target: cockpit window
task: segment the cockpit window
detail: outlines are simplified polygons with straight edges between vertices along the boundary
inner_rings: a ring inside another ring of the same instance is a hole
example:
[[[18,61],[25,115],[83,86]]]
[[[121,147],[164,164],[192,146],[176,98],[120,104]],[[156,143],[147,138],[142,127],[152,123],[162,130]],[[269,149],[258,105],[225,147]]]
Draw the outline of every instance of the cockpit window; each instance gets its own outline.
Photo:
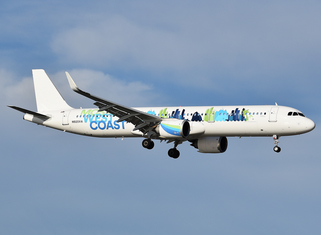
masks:
[[[302,113],[298,112],[288,112],[288,116],[300,116],[304,117],[306,116]]]

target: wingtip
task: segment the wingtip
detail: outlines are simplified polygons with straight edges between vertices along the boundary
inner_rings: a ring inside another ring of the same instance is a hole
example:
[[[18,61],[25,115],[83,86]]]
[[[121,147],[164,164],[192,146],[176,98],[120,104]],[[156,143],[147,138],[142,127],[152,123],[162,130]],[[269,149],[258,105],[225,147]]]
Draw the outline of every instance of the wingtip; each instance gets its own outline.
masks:
[[[78,91],[78,88],[74,81],[73,80],[68,72],[66,71],[65,73],[67,77],[69,84],[72,90],[76,91],[77,89]]]

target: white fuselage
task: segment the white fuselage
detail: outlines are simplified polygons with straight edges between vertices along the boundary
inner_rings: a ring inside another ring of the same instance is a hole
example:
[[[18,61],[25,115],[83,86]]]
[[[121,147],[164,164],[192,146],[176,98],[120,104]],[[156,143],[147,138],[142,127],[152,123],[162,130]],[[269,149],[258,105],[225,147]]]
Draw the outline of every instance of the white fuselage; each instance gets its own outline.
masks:
[[[170,118],[185,119],[204,127],[204,133],[200,136],[270,136],[274,135],[283,136],[302,134],[311,131],[315,126],[314,122],[303,115],[300,111],[290,107],[265,105],[266,106],[245,106],[239,105],[237,106],[196,106],[174,107],[157,107],[135,108],[136,109],[165,119]],[[142,137],[142,133],[138,131],[133,131],[135,126],[125,121],[121,122],[117,122],[118,118],[103,111],[98,113],[98,109],[72,109],[61,111],[52,111],[43,114],[50,116],[51,118],[40,124],[49,127],[77,134],[98,137]]]

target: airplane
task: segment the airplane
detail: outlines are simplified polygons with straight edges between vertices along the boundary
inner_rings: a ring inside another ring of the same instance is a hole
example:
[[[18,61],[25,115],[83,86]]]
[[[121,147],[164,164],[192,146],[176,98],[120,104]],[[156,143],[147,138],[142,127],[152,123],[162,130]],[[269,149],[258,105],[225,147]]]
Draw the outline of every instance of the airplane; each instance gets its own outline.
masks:
[[[174,147],[167,152],[170,157],[175,159],[180,156],[177,146],[187,141],[201,153],[223,153],[227,150],[228,144],[227,137],[256,137],[263,136],[274,137],[274,150],[277,154],[282,150],[278,145],[280,137],[303,134],[312,131],[315,127],[315,123],[300,111],[290,107],[276,105],[245,105],[223,106],[146,107],[138,108],[132,108],[104,99],[100,98],[78,88],[68,72],[66,74],[70,86],[73,91],[94,101],[96,108],[84,109],[75,109],[69,106],[60,94],[44,70],[40,69],[33,69],[32,71],[36,98],[37,112],[14,106],[9,107],[24,113],[23,119],[34,123],[66,132],[87,136],[111,138],[143,137],[142,146],[150,151],[154,146],[154,140],[167,141],[167,143],[174,143]]]

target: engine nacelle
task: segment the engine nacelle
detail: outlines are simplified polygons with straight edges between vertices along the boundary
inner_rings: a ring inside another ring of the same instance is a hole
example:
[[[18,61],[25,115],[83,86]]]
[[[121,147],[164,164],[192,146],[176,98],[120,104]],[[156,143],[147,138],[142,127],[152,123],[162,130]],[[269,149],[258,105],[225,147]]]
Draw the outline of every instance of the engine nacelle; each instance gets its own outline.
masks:
[[[174,138],[181,137],[186,138],[190,133],[190,126],[188,121],[187,120],[167,119],[165,120],[163,120],[155,129],[158,134],[163,138]]]
[[[205,137],[203,138],[198,139],[194,141],[193,140],[192,146],[193,146],[198,149],[199,149],[199,152],[204,153],[221,153],[225,152],[228,146],[228,142],[226,137]]]

